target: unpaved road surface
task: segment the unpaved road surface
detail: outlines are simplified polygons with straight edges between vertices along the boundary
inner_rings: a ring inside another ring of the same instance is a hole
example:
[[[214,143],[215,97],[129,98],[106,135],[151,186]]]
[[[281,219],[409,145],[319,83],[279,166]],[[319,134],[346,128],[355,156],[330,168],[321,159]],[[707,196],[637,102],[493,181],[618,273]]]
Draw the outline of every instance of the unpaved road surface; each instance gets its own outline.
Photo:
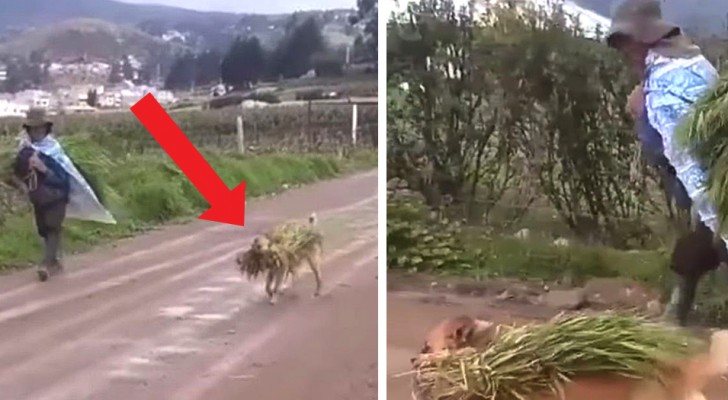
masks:
[[[422,284],[422,277],[411,278],[391,275],[388,277],[387,314],[387,400],[411,400],[411,380],[407,374],[411,369],[410,360],[421,350],[426,333],[444,319],[461,315],[468,315],[504,324],[515,324],[546,320],[558,314],[558,310],[542,305],[511,303],[498,300],[496,295],[488,293],[475,296],[465,295],[454,290],[450,291],[437,289],[433,291]],[[727,400],[728,382],[713,382],[706,392],[707,400]]]
[[[377,229],[376,172],[371,172],[290,191],[273,198],[248,203],[245,228],[196,221],[182,226],[172,227],[65,260],[66,272],[44,284],[36,281],[32,270],[0,277],[0,400],[156,400],[233,399],[368,400],[376,398],[377,380]],[[322,297],[312,299],[313,279],[310,273],[304,273],[273,307],[265,301],[261,282],[244,281],[234,266],[234,254],[249,245],[253,236],[284,220],[305,217],[315,210],[325,237]]]

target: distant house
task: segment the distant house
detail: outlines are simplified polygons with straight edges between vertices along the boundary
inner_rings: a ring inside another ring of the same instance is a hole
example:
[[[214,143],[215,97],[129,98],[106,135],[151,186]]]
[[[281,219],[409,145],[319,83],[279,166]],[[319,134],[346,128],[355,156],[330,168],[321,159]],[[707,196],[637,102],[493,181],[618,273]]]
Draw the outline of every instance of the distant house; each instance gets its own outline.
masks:
[[[227,91],[224,84],[220,84],[213,86],[211,89],[211,94],[210,92],[211,97],[217,97],[225,95]]]
[[[8,76],[8,69],[6,64],[0,63],[0,82],[3,82],[7,80]]]
[[[98,107],[106,109],[115,108],[121,108],[122,104],[121,94],[118,92],[107,91],[99,95],[97,103],[98,103]]]
[[[47,92],[40,90],[28,90],[21,92],[17,93],[15,97],[15,101],[20,104],[26,105],[30,107],[48,109],[51,105],[51,94]]]
[[[24,117],[26,114],[29,108],[27,105],[18,103],[18,102],[6,99],[0,99],[0,118],[5,117]]]

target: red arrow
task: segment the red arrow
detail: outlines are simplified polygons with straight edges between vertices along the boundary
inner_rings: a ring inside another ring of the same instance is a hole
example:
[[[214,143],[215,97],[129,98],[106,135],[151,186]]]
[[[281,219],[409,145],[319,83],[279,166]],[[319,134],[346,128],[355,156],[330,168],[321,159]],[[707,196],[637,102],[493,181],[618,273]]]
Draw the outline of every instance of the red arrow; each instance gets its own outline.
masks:
[[[240,226],[244,226],[245,208],[245,180],[231,191],[158,102],[150,92],[130,108],[133,113],[206,200],[210,204],[210,208],[198,218],[200,219]]]

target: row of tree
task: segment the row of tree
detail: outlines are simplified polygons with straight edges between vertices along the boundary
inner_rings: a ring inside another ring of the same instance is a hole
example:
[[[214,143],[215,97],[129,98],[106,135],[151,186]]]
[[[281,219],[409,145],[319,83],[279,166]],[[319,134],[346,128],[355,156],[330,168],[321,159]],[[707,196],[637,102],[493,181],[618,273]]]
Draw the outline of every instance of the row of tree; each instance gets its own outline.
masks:
[[[285,35],[272,51],[266,51],[257,37],[241,37],[234,41],[225,55],[212,50],[197,55],[187,54],[179,58],[173,65],[166,79],[166,87],[170,89],[188,89],[194,85],[203,85],[222,80],[225,84],[238,88],[246,87],[255,82],[263,80],[298,77],[317,67],[328,66],[333,62],[343,66],[343,56],[337,61],[330,56],[319,25],[315,18],[311,17],[299,21],[298,14],[293,14]],[[331,69],[324,69],[330,73]]]

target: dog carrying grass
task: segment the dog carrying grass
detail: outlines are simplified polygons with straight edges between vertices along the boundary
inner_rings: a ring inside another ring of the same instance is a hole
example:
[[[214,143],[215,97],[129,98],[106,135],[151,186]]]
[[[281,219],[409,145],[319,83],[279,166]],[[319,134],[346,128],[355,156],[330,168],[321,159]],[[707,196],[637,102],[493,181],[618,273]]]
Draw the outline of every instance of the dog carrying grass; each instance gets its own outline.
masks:
[[[728,361],[725,346],[725,331],[715,335],[710,352],[707,344],[676,328],[649,322],[638,317],[607,313],[598,315],[582,315],[560,316],[547,323],[513,327],[499,327],[487,322],[462,317],[442,323],[431,332],[422,354],[414,360],[413,399],[418,400],[541,400],[546,399],[583,400],[587,398],[617,400],[677,400],[700,399],[699,394],[708,380],[725,372]]]
[[[270,232],[255,238],[249,249],[238,254],[236,261],[242,274],[250,280],[256,279],[260,274],[266,274],[266,292],[271,304],[275,304],[277,295],[281,292],[281,287],[286,278],[291,278],[291,282],[295,281],[297,273],[304,263],[308,264],[315,277],[316,285],[314,296],[318,296],[322,287],[320,265],[323,252],[323,236],[316,228],[317,217],[313,213],[309,218],[308,223],[292,222],[287,222],[273,228]]]

